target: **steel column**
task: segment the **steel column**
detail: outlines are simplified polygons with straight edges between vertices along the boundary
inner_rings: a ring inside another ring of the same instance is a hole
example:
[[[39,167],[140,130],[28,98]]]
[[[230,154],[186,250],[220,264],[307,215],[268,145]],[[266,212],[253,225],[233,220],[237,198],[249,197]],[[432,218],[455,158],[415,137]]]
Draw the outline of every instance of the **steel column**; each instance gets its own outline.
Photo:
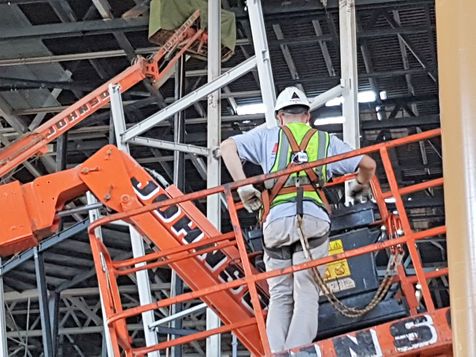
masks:
[[[58,344],[58,335],[59,325],[58,316],[59,312],[60,292],[51,292],[48,298],[48,310],[50,322],[50,331],[52,339],[52,344],[55,357],[58,354],[58,350],[57,352]]]
[[[443,159],[445,198],[445,209],[448,245],[448,261],[450,282],[451,322],[453,338],[453,352],[456,357],[476,356],[476,198],[476,102],[474,98],[476,94],[476,71],[474,65],[476,61],[476,43],[474,39],[474,15],[476,11],[476,3],[472,0],[450,1],[438,0],[436,6],[441,122],[442,128]]]
[[[179,189],[183,191],[185,186],[185,156],[183,152],[178,151],[174,151],[174,159],[173,176],[174,183]],[[184,96],[185,76],[185,67],[184,69],[185,62],[184,55],[177,62],[175,72],[175,100],[179,100]],[[174,143],[178,144],[184,142],[185,136],[185,111],[180,111],[175,114],[174,121]]]
[[[103,334],[103,343],[104,341],[106,346],[105,348],[107,355],[105,356],[114,357],[114,348],[112,345],[111,339],[107,322],[107,318],[104,306],[103,298],[100,293],[101,308],[103,320],[103,328],[102,326]],[[100,214],[98,209],[89,211],[89,221],[92,223],[100,218]],[[96,198],[88,191],[86,195],[88,204],[93,204],[98,202]],[[100,227],[95,229],[95,235],[102,240],[102,232]]]
[[[42,337],[44,353],[44,357],[55,357],[54,349],[52,341],[51,330],[51,324],[49,312],[48,299],[48,292],[46,284],[44,265],[43,253],[39,252],[36,247],[34,252],[35,270],[37,283],[37,287],[39,291],[39,301],[41,321],[42,331]]]
[[[273,127],[277,125],[274,113],[274,105],[276,97],[273,75],[270,56],[266,34],[266,30],[264,22],[263,12],[261,4],[261,0],[248,0],[247,4],[254,49],[257,62],[257,66],[263,102],[266,109],[265,115],[267,127]]]
[[[110,84],[109,91],[111,103],[111,111],[117,143],[117,147],[124,152],[129,153],[129,145],[123,142],[122,136],[126,128],[125,120],[120,89],[118,85]],[[153,302],[150,285],[149,277],[147,271],[138,271],[136,274],[140,305],[149,304]],[[144,334],[146,342],[146,346],[154,345],[158,343],[158,337],[156,333],[150,330],[149,326],[155,321],[153,311],[142,313],[142,320],[144,328]],[[129,225],[131,245],[134,257],[140,257],[145,255],[145,251],[143,238],[135,228]],[[148,354],[149,357],[159,357],[159,352],[153,352]]]
[[[178,150],[174,150],[173,181],[174,183],[180,190],[185,191],[185,153]],[[185,78],[185,59],[183,55],[177,62],[175,70],[175,100],[179,100],[184,96]],[[182,111],[175,114],[174,121],[174,143],[177,144],[183,143],[185,139],[185,111]],[[172,270],[171,281],[171,287],[170,296],[182,295],[184,286],[183,282],[174,269]],[[182,346],[176,346],[172,347],[172,357],[181,357],[183,350]],[[183,304],[175,304],[171,306],[170,310],[171,316],[181,311],[183,307]],[[182,319],[174,320],[170,323],[172,328],[182,328]],[[171,336],[174,338],[177,336],[173,335]]]
[[[343,101],[343,115],[345,118],[345,122],[343,126],[343,140],[355,148],[360,148],[359,119],[359,109],[357,97],[358,91],[357,53],[356,34],[355,0],[341,0],[339,3],[340,42],[341,68],[341,82],[344,88],[342,93]]]
[[[208,0],[208,82],[215,80],[220,76],[221,70],[221,0]],[[207,113],[208,117],[207,128],[207,145],[210,151],[219,146],[221,142],[221,91],[219,89],[209,94],[208,99],[208,109]],[[210,154],[207,158],[207,188],[218,186],[221,184],[221,160]],[[221,207],[220,196],[216,194],[207,197],[207,217],[210,221],[220,232],[221,228]],[[214,335],[207,338],[206,343],[206,357],[212,357],[221,355],[221,335]],[[206,312],[206,329],[211,330],[220,326],[220,320],[217,314],[212,310],[208,308]]]

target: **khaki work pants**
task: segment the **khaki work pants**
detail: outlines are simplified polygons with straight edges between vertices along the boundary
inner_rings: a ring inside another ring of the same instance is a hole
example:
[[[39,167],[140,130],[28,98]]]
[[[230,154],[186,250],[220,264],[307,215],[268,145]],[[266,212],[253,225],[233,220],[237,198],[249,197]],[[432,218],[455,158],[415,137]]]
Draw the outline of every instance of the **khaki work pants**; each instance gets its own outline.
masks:
[[[319,289],[314,280],[310,269],[300,271],[290,275],[275,277],[268,280],[270,295],[270,301],[267,319],[267,332],[272,352],[278,352],[306,344],[310,344],[317,335],[318,323],[318,311]],[[297,217],[284,217],[271,222],[264,230],[264,243],[267,248],[276,248],[300,243],[299,239]],[[328,222],[312,216],[303,215],[302,230],[305,238],[315,238],[325,236],[331,227]],[[270,257],[265,250],[264,261],[267,271],[285,268],[305,262],[306,260],[303,250],[291,252],[291,259],[278,259]],[[311,249],[312,258],[317,259],[328,255],[329,240],[327,239],[320,245]],[[325,271],[325,266],[320,266],[319,270],[322,276]]]

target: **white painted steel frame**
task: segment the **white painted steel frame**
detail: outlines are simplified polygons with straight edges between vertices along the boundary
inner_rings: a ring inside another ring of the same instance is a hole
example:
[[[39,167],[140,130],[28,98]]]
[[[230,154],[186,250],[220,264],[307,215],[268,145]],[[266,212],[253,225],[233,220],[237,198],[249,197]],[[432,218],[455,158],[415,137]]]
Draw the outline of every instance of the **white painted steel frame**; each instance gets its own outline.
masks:
[[[118,148],[123,151],[129,154],[130,152],[128,143],[122,142],[122,136],[126,128],[126,124],[124,114],[121,94],[119,85],[115,84],[109,84],[109,92],[111,103],[111,117],[113,121],[115,134]],[[139,300],[141,305],[151,304],[153,302],[147,269],[136,272]],[[157,334],[148,327],[155,321],[153,311],[142,312],[142,320],[144,328],[144,334],[146,342],[146,346],[151,346],[159,343]],[[142,237],[136,229],[129,224],[131,244],[134,258],[140,257],[145,255],[144,241]],[[149,357],[160,357],[159,352],[153,352],[148,354]],[[135,266],[145,265],[145,263],[140,263]]]
[[[267,40],[262,7],[261,4],[261,0],[248,0],[247,3],[251,31],[257,64],[258,74],[262,95],[262,99],[266,109],[265,115],[267,127],[271,128],[277,125],[274,112],[274,106],[276,98],[276,95],[272,70],[271,63],[270,53]]]
[[[343,126],[343,140],[357,149],[360,145],[359,114],[358,97],[357,99],[358,88],[357,53],[356,29],[355,0],[340,0],[339,5],[340,41],[341,73],[341,83],[343,86],[343,115],[346,120]]]
[[[221,0],[208,0],[208,83],[220,77],[221,69]],[[221,90],[217,89],[208,95],[207,106],[207,146],[209,150],[212,150],[220,145],[221,141]],[[207,160],[207,188],[209,188],[221,185],[221,159],[212,155],[208,155]],[[207,217],[216,228],[221,232],[221,208],[220,195],[216,194],[207,197]],[[206,340],[206,357],[221,356],[221,334],[209,336]],[[220,326],[221,322],[217,314],[209,308],[206,309],[206,329],[211,330]]]
[[[178,112],[183,110],[190,106],[195,102],[235,80],[241,77],[256,67],[256,57],[253,56],[243,62],[239,65],[222,74],[214,80],[208,83],[188,94],[181,99],[171,104],[165,108],[152,115],[128,129],[124,133],[122,138],[123,142],[126,142],[132,138],[141,134],[150,129],[159,123],[171,117]]]
[[[107,324],[107,317],[105,313],[103,298],[101,294],[100,295],[101,309],[102,313],[103,327],[103,343],[105,343],[106,347],[107,356],[111,357],[114,356],[114,350],[112,345],[108,327]],[[100,218],[101,217],[100,213],[98,209],[94,209],[89,211],[88,216],[89,214],[89,220],[91,223]],[[87,202],[89,204],[94,204],[98,202],[96,198],[89,190],[86,194]],[[103,236],[100,226],[95,229],[95,236],[102,240]],[[104,344],[103,349],[104,351]]]

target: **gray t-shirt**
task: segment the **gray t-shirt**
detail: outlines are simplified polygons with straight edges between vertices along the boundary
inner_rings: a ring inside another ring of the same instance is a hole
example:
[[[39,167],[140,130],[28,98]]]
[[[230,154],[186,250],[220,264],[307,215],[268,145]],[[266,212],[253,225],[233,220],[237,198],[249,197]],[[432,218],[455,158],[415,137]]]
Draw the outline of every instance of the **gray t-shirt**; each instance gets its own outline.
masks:
[[[277,151],[280,127],[269,128],[263,127],[258,127],[245,133],[231,137],[236,143],[239,157],[254,164],[260,165],[266,174],[270,171],[274,163]],[[339,175],[355,172],[362,157],[358,156],[333,163],[327,164],[328,176]],[[272,221],[281,217],[294,216],[296,213],[296,203],[283,203],[272,208],[266,220],[265,227]],[[329,147],[328,156],[335,156],[353,150],[351,146],[345,143],[335,136],[331,135]],[[320,207],[313,203],[305,200],[303,208],[305,213],[325,220],[330,221],[327,213]]]

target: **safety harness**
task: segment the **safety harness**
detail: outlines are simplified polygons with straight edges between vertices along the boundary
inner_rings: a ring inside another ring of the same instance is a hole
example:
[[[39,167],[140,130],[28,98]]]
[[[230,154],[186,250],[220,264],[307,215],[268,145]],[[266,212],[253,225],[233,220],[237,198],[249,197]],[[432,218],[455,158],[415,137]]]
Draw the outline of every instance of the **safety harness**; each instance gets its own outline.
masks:
[[[316,168],[311,168],[295,173],[288,175],[283,175],[276,179],[266,181],[264,186],[268,189],[263,192],[263,210],[261,216],[261,222],[264,222],[271,208],[279,204],[290,202],[296,202],[296,214],[302,216],[303,214],[303,201],[311,201],[327,210],[327,203],[324,196],[321,192],[321,189],[328,180],[327,173],[327,165],[323,165]],[[278,151],[275,162],[271,170],[273,172],[296,166],[310,161],[307,150],[309,144],[313,138],[317,140],[317,157],[312,159],[316,160],[327,158],[330,139],[328,132],[318,131],[317,129],[309,128],[302,138],[299,144],[288,126],[281,126],[281,131],[278,146]]]
[[[290,246],[285,246],[271,249],[264,246],[264,250],[272,258],[282,260],[289,260],[294,252],[302,250],[308,262],[314,259],[311,250],[326,241],[329,237],[329,231],[323,237],[306,237],[302,229],[303,211],[303,201],[306,200],[305,193],[311,196],[311,200],[325,208],[328,203],[324,201],[325,196],[319,191],[327,181],[327,168],[325,164],[315,169],[306,169],[294,174],[281,176],[276,180],[270,180],[265,183],[266,189],[262,195],[264,209],[261,219],[263,223],[271,207],[280,203],[296,201],[296,207],[299,241]],[[317,267],[310,268],[313,279],[315,283],[327,298],[331,305],[341,314],[350,318],[357,318],[363,316],[377,306],[385,297],[391,286],[398,267],[401,263],[404,253],[400,246],[392,247],[390,257],[385,275],[373,297],[366,306],[362,307],[347,306],[337,298],[333,291],[326,284]],[[299,145],[291,131],[287,126],[282,126],[281,129],[287,139],[287,141],[280,136],[279,147],[277,158],[278,164],[273,165],[271,172],[299,165],[310,161],[306,150],[310,141],[317,132],[318,138],[318,152],[316,160],[326,158],[328,153],[329,139],[329,134],[315,129],[308,129]],[[393,228],[398,220],[391,215],[386,227]],[[286,142],[291,146],[291,158],[288,154],[289,149]],[[279,199],[281,195],[283,199]]]

